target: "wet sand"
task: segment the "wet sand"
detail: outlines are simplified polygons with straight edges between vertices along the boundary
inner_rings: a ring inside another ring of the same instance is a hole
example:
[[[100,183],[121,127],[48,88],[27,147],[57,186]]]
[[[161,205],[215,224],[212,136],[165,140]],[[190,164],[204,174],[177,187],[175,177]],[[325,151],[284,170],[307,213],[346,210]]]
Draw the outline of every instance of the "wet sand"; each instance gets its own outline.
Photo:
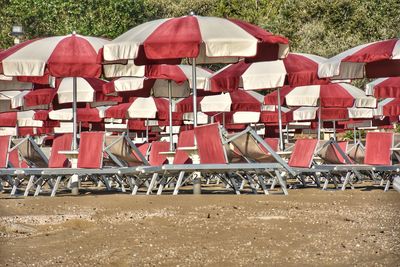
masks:
[[[252,265],[275,266],[400,266],[400,194],[394,190],[384,193],[380,187],[359,185],[355,190],[339,191],[323,191],[313,188],[289,190],[289,196],[277,195],[255,195],[209,194],[198,196],[186,194],[175,196],[166,195],[158,196],[133,196],[126,194],[108,194],[103,191],[94,193],[90,191],[76,197],[61,195],[54,198],[46,197],[10,198],[5,193],[0,195],[0,266],[152,266],[156,265],[173,266],[246,266]]]

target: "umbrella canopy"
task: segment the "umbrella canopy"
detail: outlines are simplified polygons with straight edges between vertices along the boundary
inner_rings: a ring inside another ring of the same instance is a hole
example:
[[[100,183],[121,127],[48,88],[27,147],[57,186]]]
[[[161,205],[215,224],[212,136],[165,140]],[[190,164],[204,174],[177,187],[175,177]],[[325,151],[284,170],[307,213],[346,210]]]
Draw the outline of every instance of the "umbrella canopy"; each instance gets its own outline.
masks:
[[[260,119],[261,122],[267,124],[276,125],[280,122],[279,121],[278,107],[274,105],[263,105],[261,114]],[[281,107],[282,123],[283,124],[287,124],[292,121],[293,121],[293,110],[290,109],[285,107]]]
[[[205,63],[220,62],[224,60],[223,58],[229,57],[232,63],[232,60],[237,61],[237,57],[249,57],[262,56],[273,60],[285,56],[288,51],[288,40],[283,37],[275,35],[257,26],[238,20],[213,17],[192,16],[192,15],[175,18],[161,19],[148,22],[135,27],[115,39],[111,43],[104,45],[104,59],[108,61],[125,60],[134,59],[138,65],[145,64],[159,60],[189,58],[197,58],[197,63]]]
[[[77,108],[77,121],[80,122],[101,122],[102,120],[99,115],[99,110],[96,108],[91,108],[88,107],[84,108]],[[73,117],[73,110],[70,108],[66,109],[53,110],[48,113],[49,119],[53,120],[64,121],[72,121]]]
[[[106,118],[118,118],[125,119],[123,118],[142,119],[154,119],[152,118],[167,119],[168,117],[168,100],[163,98],[145,97],[132,97],[129,103],[125,103],[110,107],[104,111]]]
[[[375,111],[374,109],[374,115],[381,116],[400,116],[400,98],[388,98],[379,102]]]
[[[99,52],[102,47],[110,41],[102,38],[83,36],[75,34],[70,35],[50,37],[38,39],[30,40],[14,46],[4,51],[0,52],[0,73],[10,76],[42,76],[46,74],[46,70],[51,75],[55,77],[99,77],[101,74],[101,56]]]
[[[400,77],[391,77],[389,78],[380,78],[375,80],[371,82],[366,85],[366,94],[368,95],[372,95],[377,98],[400,98]]]
[[[220,92],[236,90],[239,88],[246,90],[269,89],[282,87],[283,85],[298,86],[313,84],[325,84],[329,82],[325,79],[318,79],[318,65],[327,59],[315,55],[294,53],[290,53],[287,57],[282,60],[247,63],[243,61],[228,66],[222,69],[211,76],[208,90],[216,92]]]
[[[320,105],[322,107],[351,107],[376,108],[376,99],[365,95],[364,91],[349,84],[343,83],[331,83],[333,84],[304,86],[296,87],[284,87],[281,91],[280,97],[281,103],[286,103],[287,106],[316,106]],[[277,105],[277,92],[275,91],[265,96],[264,100],[264,104],[269,105]]]
[[[4,91],[23,90],[28,90],[33,88],[33,84],[29,82],[21,82],[15,79],[15,78],[11,78],[13,79],[5,80],[0,79],[0,91]]]
[[[42,127],[43,125],[43,121],[34,119],[35,111],[21,111],[19,112],[10,112],[0,113],[0,126],[5,127],[13,127],[17,126],[22,127]]]
[[[322,78],[330,77],[333,79],[346,79],[369,78],[376,78],[385,77],[400,76],[400,39],[398,38],[388,40],[375,42],[361,45],[345,51],[329,59],[319,66],[318,75]]]
[[[14,111],[18,108],[23,106],[23,98],[27,93],[28,95],[29,91],[0,91],[0,112]]]
[[[138,96],[150,96],[150,93],[156,97],[168,97],[168,80],[175,81],[172,84],[172,97],[185,97],[189,96],[192,85],[192,67],[189,65],[153,65],[151,66],[146,66],[146,73],[144,77],[122,77],[114,80],[108,83],[103,86],[103,92],[106,94],[114,94],[126,92],[131,92]],[[213,74],[208,70],[198,67],[197,68],[196,85],[197,89],[205,89],[208,78]]]

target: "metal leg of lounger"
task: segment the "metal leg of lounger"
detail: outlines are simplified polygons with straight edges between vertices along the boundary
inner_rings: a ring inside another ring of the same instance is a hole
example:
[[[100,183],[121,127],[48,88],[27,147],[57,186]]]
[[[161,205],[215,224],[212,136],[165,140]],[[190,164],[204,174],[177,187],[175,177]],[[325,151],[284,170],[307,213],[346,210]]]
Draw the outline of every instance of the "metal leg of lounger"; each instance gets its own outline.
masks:
[[[30,189],[33,185],[33,181],[35,177],[34,175],[31,175],[28,182],[27,186],[24,193],[24,195],[26,198],[29,194]]]
[[[11,196],[15,196],[17,189],[20,183],[20,180],[17,178],[15,178],[12,185],[12,189],[10,194]]]
[[[121,190],[124,194],[126,191],[123,180],[119,175],[115,175],[117,182],[120,186],[121,188]]]
[[[351,172],[347,172],[345,179],[342,186],[342,190],[343,192],[346,188],[347,183],[349,183],[349,179],[350,179]]]
[[[253,194],[257,194],[257,190],[255,186],[253,178],[252,179],[251,175],[247,175],[247,179],[249,182],[250,187],[253,193]]]
[[[284,194],[287,195],[288,195],[288,190],[287,192],[286,184],[281,176],[280,172],[277,170],[275,171],[279,184],[280,184]]]
[[[154,187],[157,179],[158,177],[158,173],[154,173],[151,180],[147,191],[146,194],[147,195],[151,194]]]
[[[52,189],[51,196],[52,197],[54,197],[55,196],[61,180],[62,176],[57,176],[56,181]]]
[[[277,177],[274,177],[272,181],[272,183],[270,187],[270,190],[273,190],[275,188],[277,181]]]
[[[41,190],[41,188],[43,184],[42,185],[43,181],[43,177],[40,177],[37,181],[37,185],[34,195],[34,197],[37,197],[39,194]]]
[[[184,176],[185,172],[183,171],[182,170],[179,174],[178,179],[175,186],[173,193],[173,195],[178,195],[179,189],[180,185],[181,187],[182,180]]]
[[[269,193],[266,187],[265,183],[264,178],[257,175],[256,176],[261,187],[264,192],[265,195],[269,195]]]
[[[328,185],[330,178],[327,174],[327,176],[325,178],[324,184],[322,190],[327,190]]]
[[[133,178],[132,179],[134,183],[134,187],[132,191],[132,195],[136,195],[139,187],[136,180]]]
[[[111,190],[110,183],[107,177],[103,175],[104,176],[101,176],[102,181],[105,186],[107,191],[110,191]]]
[[[236,195],[240,195],[240,191],[234,178],[230,178],[230,179],[233,189],[234,190]]]
[[[383,186],[384,184],[384,179],[382,177],[380,181],[380,186]]]
[[[390,187],[391,181],[390,177],[388,177],[387,180],[384,190],[384,192],[387,192],[388,191]]]
[[[161,195],[164,187],[165,187],[167,180],[167,178],[165,174],[164,174],[161,179],[160,182],[157,193],[157,195]]]

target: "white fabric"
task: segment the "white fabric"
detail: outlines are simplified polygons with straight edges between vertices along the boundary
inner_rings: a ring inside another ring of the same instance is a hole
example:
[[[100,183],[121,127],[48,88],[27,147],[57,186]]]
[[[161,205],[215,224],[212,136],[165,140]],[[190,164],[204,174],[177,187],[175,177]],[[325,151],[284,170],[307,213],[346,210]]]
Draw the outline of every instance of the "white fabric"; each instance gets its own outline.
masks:
[[[116,92],[133,91],[143,89],[143,86],[145,78],[139,77],[124,77],[114,80],[114,87]]]
[[[351,107],[353,108],[348,108],[348,114],[350,119],[363,118],[373,118],[373,115],[374,109],[363,108],[359,108]]]
[[[129,118],[156,118],[157,110],[157,108],[153,98],[148,98],[138,97],[131,105],[128,109],[128,114]]]
[[[122,77],[126,77],[124,76],[131,77],[133,76],[138,77],[143,77],[145,74],[145,66],[138,66],[134,64],[133,60],[128,60],[127,64],[107,64],[103,65],[103,70],[105,77],[109,78]]]
[[[153,97],[169,97],[168,88],[168,80],[165,80],[157,79],[154,84],[153,88],[151,89]],[[188,82],[184,82],[183,84],[178,84],[172,81],[171,80],[171,85],[172,91],[171,89],[172,94],[171,97],[176,98],[188,97],[190,94],[190,89],[188,85]]]
[[[0,91],[0,112],[3,112],[10,111],[13,109],[23,106],[23,96],[30,92],[28,91]]]
[[[367,84],[366,84],[365,88],[367,89],[365,91],[366,95],[370,95],[373,96],[374,94],[374,87],[379,84],[383,82],[389,78],[379,78]]]
[[[201,111],[204,112],[227,112],[231,111],[231,107],[232,101],[229,93],[222,93],[224,94],[216,95],[206,96],[200,101]]]
[[[17,134],[17,128],[15,127],[0,127],[0,136],[7,136],[11,135],[12,136],[16,136]]]
[[[54,127],[54,133],[73,133],[73,123],[71,122],[60,122],[60,127]]]
[[[399,38],[396,43],[394,47],[392,55],[392,59],[400,59],[400,38]]]
[[[23,127],[42,127],[43,125],[43,121],[33,119],[35,112],[31,110],[32,111],[27,111],[17,112],[17,120],[18,126]]]
[[[73,113],[71,108],[69,108],[65,109],[53,110],[49,112],[49,119],[53,120],[66,121],[71,121],[73,118]]]
[[[104,60],[109,61],[124,59],[135,59],[138,54],[139,47],[155,29],[165,22],[170,19],[159,19],[155,20],[141,24],[129,30],[116,38],[111,42],[105,45],[103,52]]]
[[[238,111],[233,114],[233,123],[255,123],[259,122],[260,118],[260,112],[239,111]]]
[[[207,87],[208,81],[209,79],[212,75],[212,73],[200,67],[196,67],[196,88],[198,89],[205,90]],[[189,81],[189,88],[193,88],[192,82],[193,84],[192,71],[192,66],[190,65],[179,65],[179,67],[188,79]]]
[[[209,117],[209,116],[202,112],[198,112],[197,115],[197,122],[199,125],[206,124],[210,123],[211,121]],[[184,113],[183,116],[184,124],[191,125],[193,124],[193,113],[191,112],[189,113]]]
[[[0,91],[20,90],[32,89],[33,88],[33,84],[32,83],[20,82],[16,80],[0,80]]]
[[[123,119],[109,118],[104,118],[104,122],[107,123],[122,123],[123,121]]]
[[[282,60],[272,61],[260,62],[252,63],[248,69],[243,73],[241,77],[244,90],[262,89],[282,87],[284,84],[287,73],[286,69]]]
[[[317,118],[318,107],[301,107],[293,111],[293,120],[298,121],[313,120]]]
[[[320,94],[320,86],[318,85],[310,85],[308,86],[303,86],[295,87],[292,91],[287,94],[285,98],[286,100],[286,104],[289,106],[316,106],[318,105],[318,101]]]
[[[73,101],[73,78],[71,77],[66,77],[68,78],[63,78],[60,83],[58,90],[57,89],[58,100],[60,104],[65,103],[72,103]],[[94,102],[95,96],[95,92],[94,90],[88,82],[83,78],[77,78],[77,102]]]
[[[262,104],[264,100],[264,95],[261,94],[254,91],[247,91],[247,95],[248,94],[260,102],[260,104]]]
[[[105,129],[109,131],[116,131],[121,130],[126,131],[128,126],[127,127],[127,123],[106,123],[105,125]]]
[[[100,106],[96,107],[99,113],[99,117],[101,118],[105,118],[105,111],[109,108],[111,107],[109,106]]]
[[[23,91],[11,98],[11,108],[15,109],[16,108],[22,107],[24,104],[24,96],[30,92],[28,91]]]
[[[349,84],[343,83],[339,84],[351,95],[352,95],[355,100],[355,107],[362,108],[376,108],[376,102],[377,104],[376,98],[368,96],[366,96],[364,91],[356,87]]]

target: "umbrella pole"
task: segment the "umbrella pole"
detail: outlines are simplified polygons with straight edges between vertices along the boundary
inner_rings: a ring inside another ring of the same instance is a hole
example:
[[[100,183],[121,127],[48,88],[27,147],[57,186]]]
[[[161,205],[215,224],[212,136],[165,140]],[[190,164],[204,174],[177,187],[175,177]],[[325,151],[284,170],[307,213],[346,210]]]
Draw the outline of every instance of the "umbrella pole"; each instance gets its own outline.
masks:
[[[289,127],[287,122],[286,127],[286,143],[289,144]]]
[[[225,128],[225,112],[222,113],[223,117],[223,125]]]
[[[284,149],[283,135],[282,124],[281,104],[280,97],[280,88],[278,88],[277,91],[278,109],[278,116],[279,134],[279,142],[280,150],[283,151]]]
[[[354,125],[353,129],[353,133],[354,145],[356,145],[357,139],[356,141],[357,137],[356,128]]]
[[[318,129],[317,133],[318,137],[318,141],[320,141],[321,129],[321,106],[319,106],[318,113]]]
[[[194,127],[197,127],[197,84],[196,63],[196,59],[194,58],[192,58],[192,80],[193,98],[193,110],[194,114],[193,115]]]
[[[170,143],[169,150],[172,151],[174,150],[173,144],[173,140],[172,123],[172,87],[171,80],[168,80],[168,87],[169,105],[169,139]]]
[[[73,135],[72,150],[75,151],[78,149],[77,144],[77,77],[73,77],[73,129]],[[71,190],[71,194],[74,195],[78,195],[79,193],[79,179],[78,175],[75,174],[71,176],[71,185],[70,183]],[[77,158],[72,158],[71,161],[72,168],[77,168]]]
[[[333,131],[333,137],[336,142],[336,121],[333,121],[333,129],[334,133]]]
[[[149,122],[149,120],[150,119],[146,118],[146,140],[147,144],[149,141],[149,124],[148,126]]]

